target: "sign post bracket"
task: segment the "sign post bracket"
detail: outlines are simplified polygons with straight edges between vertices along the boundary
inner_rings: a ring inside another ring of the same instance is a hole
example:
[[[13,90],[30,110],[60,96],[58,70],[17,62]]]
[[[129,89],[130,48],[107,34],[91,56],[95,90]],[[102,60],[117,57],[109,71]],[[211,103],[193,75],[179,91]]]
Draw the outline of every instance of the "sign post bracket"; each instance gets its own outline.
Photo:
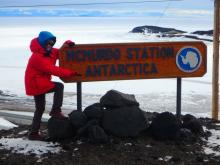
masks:
[[[177,96],[176,100],[177,98],[176,105],[176,114],[178,118],[181,116],[181,96],[182,90],[181,92],[182,88],[182,79],[179,77],[177,77]]]
[[[83,111],[82,110],[82,82],[77,82],[77,110]]]

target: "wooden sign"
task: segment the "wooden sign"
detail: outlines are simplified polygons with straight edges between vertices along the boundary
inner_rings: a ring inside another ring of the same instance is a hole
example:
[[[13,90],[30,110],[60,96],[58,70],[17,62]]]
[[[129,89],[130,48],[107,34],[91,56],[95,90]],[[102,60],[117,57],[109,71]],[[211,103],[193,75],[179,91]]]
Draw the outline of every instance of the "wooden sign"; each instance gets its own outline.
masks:
[[[84,44],[76,45],[73,47],[62,47],[60,50],[60,54],[59,67],[68,68],[78,72],[83,75],[80,77],[74,77],[62,80],[65,82],[78,82],[99,81],[118,80],[141,79],[167,78],[186,77],[201,77],[206,73],[207,67],[207,50],[206,45],[202,42],[154,42],[152,43],[122,43],[100,44]]]

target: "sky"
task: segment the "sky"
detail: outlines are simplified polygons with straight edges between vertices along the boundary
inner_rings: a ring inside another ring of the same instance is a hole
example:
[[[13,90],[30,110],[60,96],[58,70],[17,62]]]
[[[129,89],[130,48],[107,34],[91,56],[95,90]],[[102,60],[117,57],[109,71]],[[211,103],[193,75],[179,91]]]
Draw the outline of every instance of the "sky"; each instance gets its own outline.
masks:
[[[96,17],[101,17],[124,16],[138,16],[142,17],[151,16],[156,16],[156,17],[164,15],[172,17],[173,16],[184,16],[203,17],[207,18],[212,17],[213,13],[214,4],[213,0],[157,0],[110,0],[106,1],[102,0],[83,0],[79,1],[75,0],[55,0],[51,1],[47,0],[21,0],[17,1],[13,0],[0,0],[0,16],[4,17],[5,16],[74,16],[89,17],[87,16]],[[36,5],[48,5],[46,6],[42,6],[32,7]],[[123,2],[119,4],[113,4],[116,2]],[[55,6],[57,5],[65,5],[63,6]],[[56,5],[54,6],[47,6],[49,5]],[[138,3],[132,3],[136,1]],[[27,5],[29,7],[23,7]]]

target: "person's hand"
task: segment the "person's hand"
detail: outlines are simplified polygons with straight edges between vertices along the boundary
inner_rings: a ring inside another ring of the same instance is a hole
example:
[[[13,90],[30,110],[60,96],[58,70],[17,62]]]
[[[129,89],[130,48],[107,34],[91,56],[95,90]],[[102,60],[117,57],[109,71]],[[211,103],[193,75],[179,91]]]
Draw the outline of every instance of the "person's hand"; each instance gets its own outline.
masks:
[[[69,42],[68,45],[70,47],[74,47],[75,46],[75,42]]]
[[[75,42],[71,41],[72,40],[68,40],[64,43],[68,45],[68,47],[74,47],[75,46]]]
[[[64,42],[60,49],[62,49],[71,48],[75,46],[75,42],[71,41],[72,40],[68,40]]]

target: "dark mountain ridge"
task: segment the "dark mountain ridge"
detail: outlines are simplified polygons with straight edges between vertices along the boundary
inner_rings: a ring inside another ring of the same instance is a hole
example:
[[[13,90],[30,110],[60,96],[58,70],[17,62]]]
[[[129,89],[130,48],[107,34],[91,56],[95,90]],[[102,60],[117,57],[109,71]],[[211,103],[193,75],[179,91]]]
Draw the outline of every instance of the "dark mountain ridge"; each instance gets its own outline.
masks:
[[[207,38],[202,38],[202,36],[206,36],[211,37],[213,36],[213,30],[201,31],[195,31],[190,33],[188,32],[173,28],[162,27],[156,26],[144,25],[146,26],[139,26],[132,29],[131,32],[132,33],[153,34],[158,34],[157,37],[170,37],[168,38],[177,37],[181,37],[193,39],[198,40],[200,40],[212,42],[214,40]]]

